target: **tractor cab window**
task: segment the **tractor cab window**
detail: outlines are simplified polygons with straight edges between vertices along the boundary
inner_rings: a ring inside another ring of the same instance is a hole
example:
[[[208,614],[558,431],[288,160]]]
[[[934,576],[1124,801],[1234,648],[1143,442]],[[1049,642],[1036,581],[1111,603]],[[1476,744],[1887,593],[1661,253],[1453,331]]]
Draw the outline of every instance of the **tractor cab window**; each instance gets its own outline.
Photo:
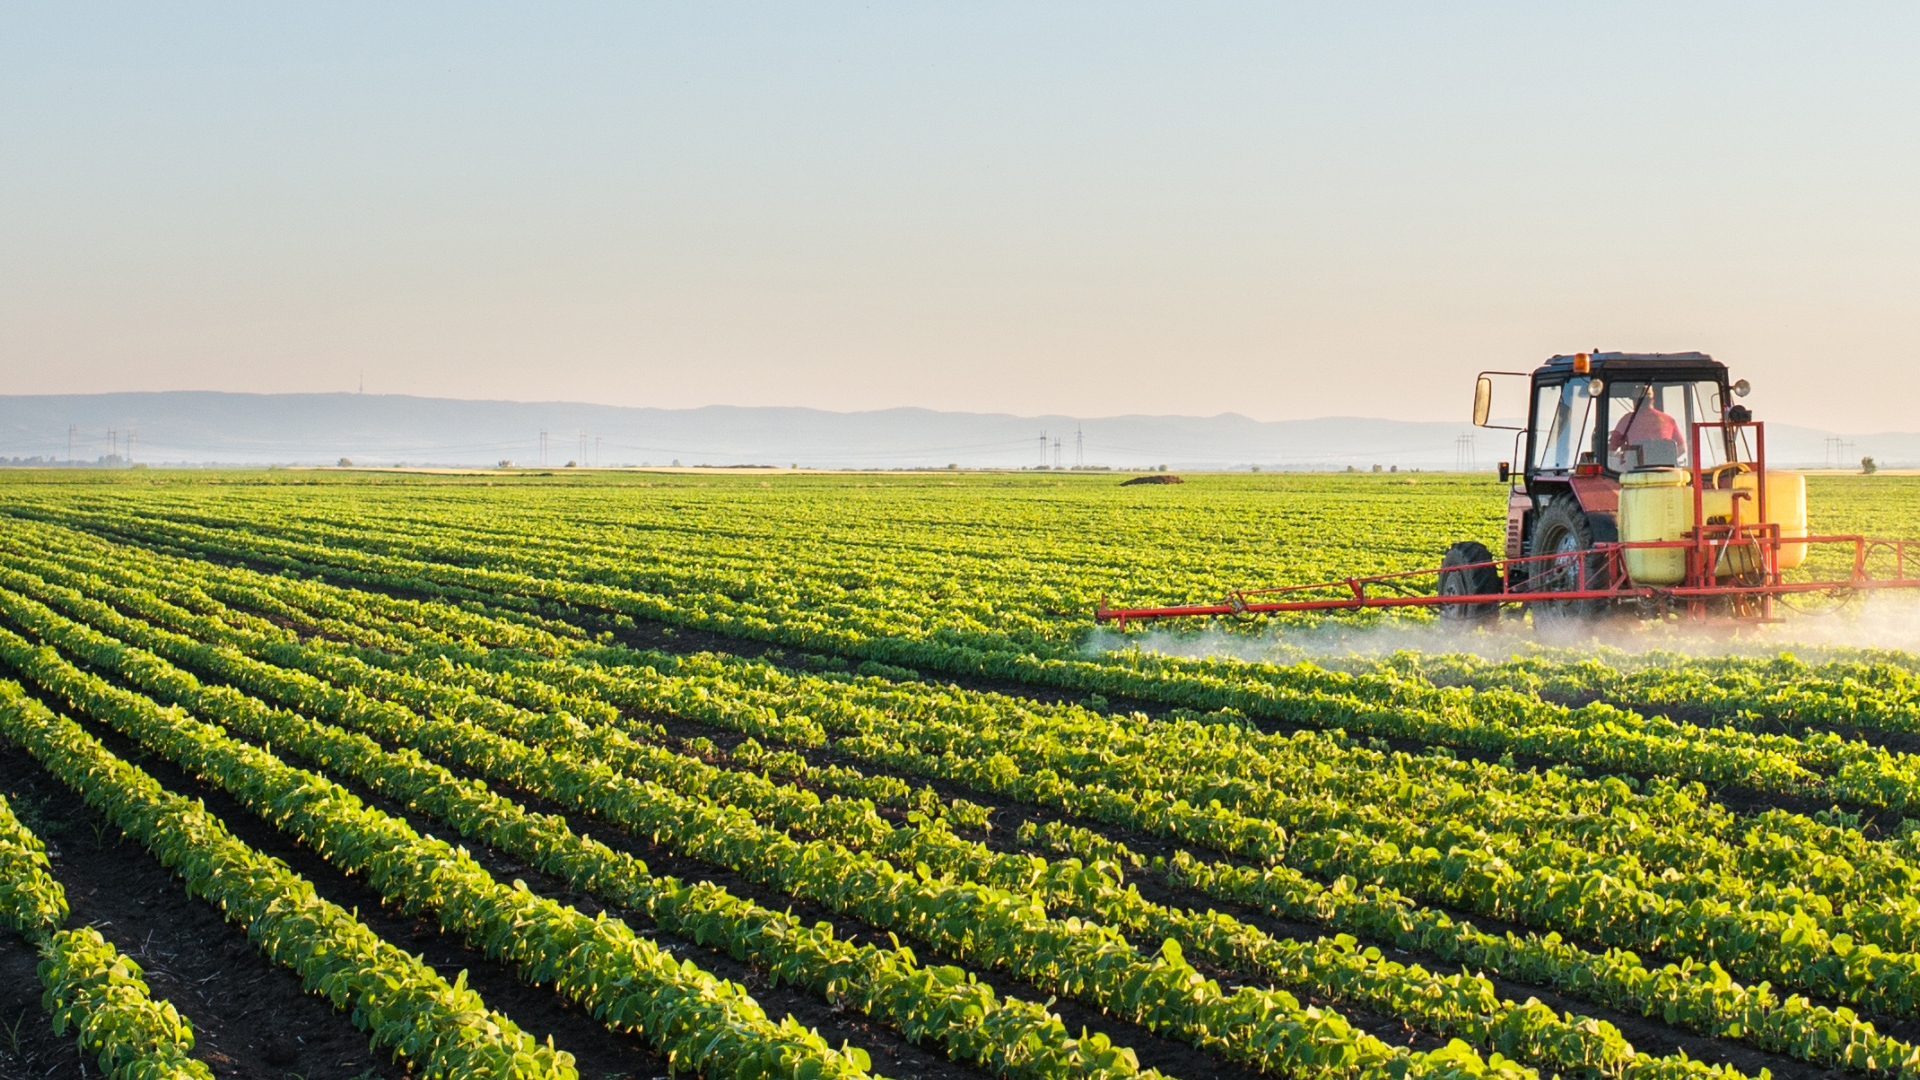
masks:
[[[1616,381],[1606,385],[1607,417],[1607,467],[1615,473],[1646,467],[1692,467],[1689,452],[1692,424],[1721,421],[1722,399],[1717,381]],[[1713,466],[1726,460],[1724,439],[1716,432],[1702,432],[1703,466]]]
[[[1582,375],[1563,383],[1537,387],[1532,436],[1533,465],[1536,471],[1567,472],[1593,451],[1593,431],[1598,405],[1590,392],[1591,380]]]

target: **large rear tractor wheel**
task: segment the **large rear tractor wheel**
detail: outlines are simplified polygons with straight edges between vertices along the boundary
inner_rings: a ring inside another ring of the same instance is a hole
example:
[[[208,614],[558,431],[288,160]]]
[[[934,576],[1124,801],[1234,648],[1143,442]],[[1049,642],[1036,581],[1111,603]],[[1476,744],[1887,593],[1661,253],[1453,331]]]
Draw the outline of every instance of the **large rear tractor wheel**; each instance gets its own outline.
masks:
[[[1490,563],[1494,557],[1486,546],[1476,541],[1454,543],[1445,553],[1439,578],[1439,595],[1449,597],[1499,594],[1502,590],[1501,574],[1491,565],[1472,565]],[[1500,611],[1497,603],[1479,604],[1445,604],[1437,606],[1442,623],[1463,629],[1469,629],[1489,624],[1497,620]]]
[[[1586,514],[1574,498],[1558,497],[1542,512],[1534,528],[1529,555],[1553,557],[1526,564],[1532,576],[1525,592],[1570,592],[1607,587],[1605,560],[1592,553],[1593,533]],[[1576,599],[1561,601],[1542,601],[1531,604],[1536,631],[1550,637],[1570,638],[1590,630],[1606,609],[1606,601],[1593,599]]]

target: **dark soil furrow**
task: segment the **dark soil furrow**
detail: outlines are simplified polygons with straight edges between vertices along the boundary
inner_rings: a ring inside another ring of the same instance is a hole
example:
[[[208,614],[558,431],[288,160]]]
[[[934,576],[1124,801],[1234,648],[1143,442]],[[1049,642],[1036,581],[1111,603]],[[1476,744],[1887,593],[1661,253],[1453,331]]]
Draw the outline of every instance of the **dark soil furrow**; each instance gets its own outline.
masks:
[[[791,659],[781,647],[763,642],[636,619],[633,627],[606,625],[623,644],[678,655],[715,652],[791,666]],[[1172,708],[1159,702],[1108,696],[1104,707],[1091,706],[1084,695],[1036,684],[934,673],[922,675],[921,681],[1048,704],[1074,703],[1109,714],[1141,713],[1154,718],[1166,716]],[[1712,791],[1709,796],[1736,813],[1752,815],[1771,810],[1782,810],[1805,815],[1829,809],[1832,800],[1729,786]],[[1466,747],[1447,747],[1455,757],[1484,764],[1510,763],[1514,768],[1543,770],[1568,764],[1536,755],[1511,755]],[[1261,732],[1283,735],[1329,730],[1322,726],[1259,716],[1252,721]],[[1382,738],[1389,749],[1415,755],[1426,754],[1443,744],[1402,737]],[[1628,776],[1643,783],[1655,779],[1655,774],[1626,771],[1607,774],[1595,769],[1596,774]],[[1897,832],[1901,820],[1898,815],[1881,814],[1883,827]],[[1920,735],[1907,737],[1920,747]]]
[[[887,932],[817,903],[762,885],[727,867],[687,857],[602,818],[569,809],[530,791],[514,790],[513,797],[529,810],[560,816],[578,833],[591,836],[642,861],[656,875],[676,877],[687,883],[710,882],[770,910],[788,912],[808,925],[829,924],[838,938],[859,945],[893,947]],[[1133,1047],[1143,1064],[1187,1080],[1250,1078],[1256,1073],[1217,1059],[1189,1045],[1067,999],[1057,999],[1050,1006],[1072,1030],[1104,1031],[1117,1045]],[[1014,979],[1004,971],[979,969],[936,950],[916,944],[912,952],[924,966],[949,965],[974,970],[998,992],[1042,1004],[1055,996],[1049,992]],[[1350,1019],[1389,1042],[1428,1050],[1440,1042],[1420,1039],[1397,1020],[1348,1014]],[[441,762],[458,776],[485,780],[454,762]]]
[[[225,922],[215,906],[187,894],[183,883],[16,746],[0,743],[0,789],[47,844],[53,871],[65,890],[71,909],[70,927],[91,926],[141,965],[154,997],[170,1001],[194,1026],[197,1056],[221,1076],[275,1078],[299,1076],[315,1080],[402,1076],[405,1072],[323,999],[303,992],[297,975],[258,952],[241,928]],[[93,1075],[94,1062],[83,1063],[70,1035],[56,1037],[41,1006],[36,953],[15,934],[0,937],[0,1065],[0,1077]],[[21,1053],[13,1053],[7,1032],[20,1021]]]
[[[877,1070],[896,1076],[978,1078],[987,1074],[912,1044],[891,1029],[854,1011],[834,1005],[804,990],[785,985],[771,987],[763,973],[723,952],[662,932],[647,914],[609,903],[484,842],[455,834],[446,823],[377,793],[354,777],[301,760],[299,764],[329,778],[377,809],[403,819],[422,835],[437,835],[461,846],[500,882],[522,881],[533,893],[573,907],[588,915],[606,914],[623,920],[638,934],[655,939],[660,946],[722,978],[747,986],[771,1018],[790,1014],[804,1026],[815,1029],[835,1045],[847,1040],[871,1052]],[[512,792],[510,796],[529,809],[535,809],[522,792]],[[458,768],[450,768],[456,775],[485,782],[484,778]],[[712,878],[709,873],[689,878],[694,881]],[[283,759],[295,757],[282,748]]]
[[[288,834],[284,834],[216,786],[200,781],[107,726],[84,718],[82,723],[114,753],[139,765],[170,791],[199,800],[240,840],[287,863],[292,870],[311,882],[319,895],[352,912],[385,940],[421,958],[450,982],[464,969],[468,982],[491,1007],[543,1041],[550,1035],[559,1048],[573,1053],[582,1077],[665,1077],[667,1063],[638,1036],[611,1030],[551,989],[522,983],[511,965],[493,961],[452,933],[444,931],[430,916],[406,915],[387,903],[362,878],[344,874]]]
[[[1764,1066],[1783,1078],[1825,1076],[1822,1070],[1788,1058],[1682,1032],[1668,1025],[1629,1014],[1620,1014],[1558,995],[1549,989],[1495,980],[1502,994],[1520,1001],[1533,996],[1562,1011],[1574,1011],[1615,1022],[1643,1052],[1668,1053],[1683,1049],[1694,1057],[1733,1064],[1751,1073]],[[1145,855],[1170,855],[1177,847],[1161,839],[1001,799],[955,785],[895,771],[821,751],[803,751],[812,762],[850,764],[872,774],[891,774],[996,808],[996,832],[976,837],[1001,850],[1023,850],[1012,839],[1013,827],[1024,821],[1064,820],[1121,841]],[[618,639],[632,646],[679,654],[709,651],[791,665],[789,651],[775,644],[645,621],[623,628],[596,614],[568,609],[561,616],[596,629],[613,629]],[[645,841],[622,836],[619,843],[602,832],[602,838],[647,860],[659,872],[680,874],[691,880],[712,880],[768,906],[793,908],[809,918],[828,921],[855,940],[874,940],[868,928],[764,890],[722,869],[674,857]],[[1141,870],[1130,877],[1151,900],[1188,906],[1220,908],[1277,936],[1311,939],[1327,932],[1325,927],[1290,923],[1167,885],[1160,875]],[[1081,701],[1079,694],[1016,682],[934,674],[924,680],[1046,703]],[[1818,800],[1728,788],[1715,796],[1737,812],[1752,813],[1775,808],[1804,813],[1825,808]],[[728,749],[744,739],[742,734],[656,715],[645,716],[681,736],[701,735]],[[342,574],[332,583],[408,599],[435,600],[435,596],[371,587]],[[1164,714],[1166,707],[1150,702],[1109,700],[1106,711]],[[1263,729],[1282,733],[1314,729],[1311,725],[1262,721]],[[1407,739],[1388,739],[1392,748],[1420,754],[1430,745]],[[1456,756],[1486,762],[1498,761],[1500,755],[1457,748]],[[1398,1021],[1354,1016],[1372,1030],[1371,1021],[1402,1030],[1396,1041],[1408,1041]],[[1908,1023],[1882,1020],[1881,1029],[1910,1038]],[[1518,766],[1544,768],[1557,763],[1542,759],[1515,760]],[[1512,928],[1476,916],[1476,924],[1494,932]],[[1109,1017],[1097,1025],[1119,1037],[1123,1034]],[[1444,971],[1432,956],[1407,957]],[[215,559],[210,561],[246,566],[247,560]],[[1148,1048],[1135,1039],[1133,1045],[1148,1057]],[[1061,1010],[1072,1023],[1071,1004]],[[1177,1043],[1173,1047],[1191,1054],[1198,1053]],[[552,881],[544,887],[566,888]]]
[[[1831,1072],[1796,1059],[1692,1033],[1655,1019],[1624,1012],[1563,995],[1553,988],[1487,976],[1502,996],[1521,1003],[1533,997],[1563,1013],[1572,1012],[1614,1023],[1641,1052],[1664,1055],[1682,1051],[1700,1060],[1732,1064],[1754,1076],[1761,1067],[1782,1078],[1817,1078]],[[927,785],[947,797],[960,796],[994,809],[993,828],[987,832],[958,830],[961,835],[1001,851],[1058,857],[1045,849],[1021,844],[1014,838],[1019,826],[1029,821],[1039,826],[1055,821],[1078,826],[1121,843],[1145,857],[1171,858],[1181,847],[1164,838],[1096,820],[1082,818],[822,750],[783,745],[779,748],[803,754],[812,765],[840,764],[857,767],[872,775],[891,775],[917,785]],[[1149,868],[1127,870],[1127,879],[1149,901],[1169,906],[1221,911],[1279,938],[1310,941],[1336,932],[1329,927],[1277,918],[1261,908],[1221,900],[1192,889],[1170,884],[1164,875]],[[662,724],[678,738],[706,737],[725,750],[748,737],[730,729],[714,728],[673,717],[651,714],[643,718]],[[1491,933],[1528,932],[1524,926],[1439,906],[1456,921],[1470,922]],[[1418,963],[1437,973],[1453,970],[1447,962],[1429,953],[1411,952],[1371,941],[1404,963]],[[1879,1030],[1910,1040],[1920,1033],[1920,1023],[1893,1018],[1874,1018]],[[1223,972],[1222,983],[1248,981],[1245,977]],[[1665,960],[1649,959],[1656,966]]]
[[[643,619],[630,619],[630,625],[616,624],[611,613],[570,609],[554,614],[551,603],[525,597],[544,614],[579,623],[583,614],[593,630],[612,630],[617,641],[632,647],[682,655],[711,652],[793,666],[788,648],[779,644]],[[923,675],[920,681],[1050,704],[1075,703],[1091,708],[1084,694],[1026,682],[937,672]],[[1756,814],[1773,809],[1808,815],[1828,808],[1830,800],[1727,786],[1709,794],[1735,813]],[[311,576],[339,588],[375,592],[398,599],[444,602],[441,596],[363,582],[350,572],[322,566]],[[1151,717],[1165,716],[1172,708],[1159,702],[1108,695],[1101,711],[1113,714],[1142,713]],[[1261,731],[1279,734],[1327,730],[1320,726],[1270,718],[1254,718]],[[270,564],[234,557],[197,553],[205,561],[272,574],[279,570]],[[1420,755],[1442,744],[1390,736],[1383,741],[1392,749]],[[1920,735],[1880,732],[1877,737],[1890,749],[1920,748]],[[1503,754],[1457,746],[1449,749],[1459,758],[1484,763],[1499,763]],[[1530,755],[1512,755],[1516,767],[1544,769],[1567,763]],[[102,530],[101,538],[153,549],[146,540]],[[1882,814],[1882,827],[1897,830],[1901,820],[1898,815]],[[1643,782],[1654,779],[1654,773],[1617,772]],[[1677,712],[1668,713],[1675,719],[1691,722]],[[1566,699],[1563,704],[1586,703]]]

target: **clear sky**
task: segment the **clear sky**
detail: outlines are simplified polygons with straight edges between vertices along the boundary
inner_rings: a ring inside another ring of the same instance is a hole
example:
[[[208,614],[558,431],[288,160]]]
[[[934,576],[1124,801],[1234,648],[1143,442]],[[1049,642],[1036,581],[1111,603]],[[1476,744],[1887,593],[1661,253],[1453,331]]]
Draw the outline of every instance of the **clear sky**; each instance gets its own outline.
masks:
[[[1457,419],[1467,411],[1472,374],[1585,348],[1708,349],[1752,381],[1761,416],[1846,431],[1920,429],[1920,6],[1768,4],[1018,4],[351,5],[7,4],[0,41],[0,394],[155,389],[354,390],[453,396],[680,406],[720,403],[1115,414],[1124,412]]]

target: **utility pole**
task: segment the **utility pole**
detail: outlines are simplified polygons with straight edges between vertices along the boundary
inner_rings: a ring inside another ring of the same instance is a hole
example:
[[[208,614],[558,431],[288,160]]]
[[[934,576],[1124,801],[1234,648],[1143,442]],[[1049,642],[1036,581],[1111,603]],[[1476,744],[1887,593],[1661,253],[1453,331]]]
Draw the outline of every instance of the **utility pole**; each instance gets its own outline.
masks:
[[[1076,444],[1075,463],[1074,467],[1076,470],[1084,468],[1084,436],[1082,426],[1076,425]]]
[[[1857,460],[1854,455],[1857,443],[1839,436],[1829,436],[1824,439],[1825,451],[1825,463],[1827,468],[1851,468],[1851,463]]]

